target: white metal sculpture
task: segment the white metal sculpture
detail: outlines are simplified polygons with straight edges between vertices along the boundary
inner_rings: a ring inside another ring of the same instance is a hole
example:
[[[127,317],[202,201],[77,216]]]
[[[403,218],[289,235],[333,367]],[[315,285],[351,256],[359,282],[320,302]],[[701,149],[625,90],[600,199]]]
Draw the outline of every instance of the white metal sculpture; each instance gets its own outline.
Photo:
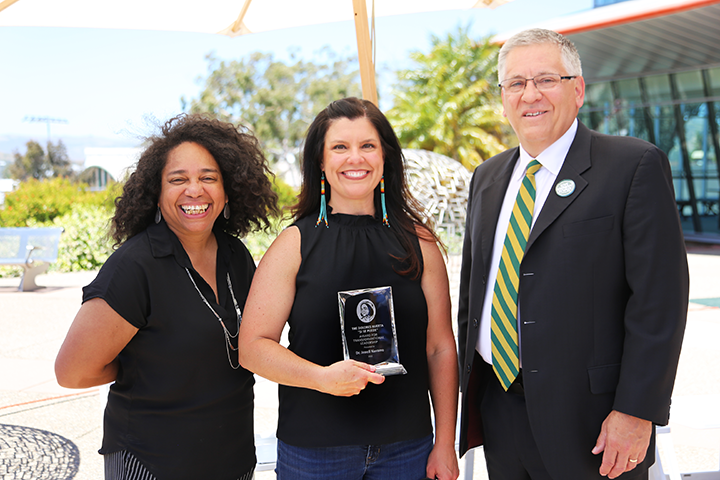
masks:
[[[458,243],[464,235],[468,192],[472,174],[460,163],[446,156],[430,151],[415,149],[404,149],[403,153],[406,159],[406,173],[410,190],[414,197],[423,205],[425,214],[433,218],[435,229],[442,234],[449,247],[453,250],[453,244]]]

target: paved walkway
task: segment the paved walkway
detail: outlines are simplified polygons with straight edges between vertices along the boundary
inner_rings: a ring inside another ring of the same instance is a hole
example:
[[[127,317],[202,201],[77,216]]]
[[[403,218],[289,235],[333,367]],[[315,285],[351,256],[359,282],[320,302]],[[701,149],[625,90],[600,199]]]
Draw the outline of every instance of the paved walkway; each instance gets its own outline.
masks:
[[[18,279],[0,279],[0,423],[0,479],[96,480],[102,478],[102,458],[97,452],[101,442],[101,394],[99,389],[71,390],[60,387],[55,381],[53,365],[56,354],[80,304],[82,287],[95,277],[93,272],[49,275],[38,276],[38,284],[46,287],[34,292],[17,292]],[[717,470],[720,464],[720,313],[720,250],[706,246],[705,251],[693,249],[689,257],[691,272],[691,304],[688,315],[688,324],[673,401],[671,436],[662,436],[672,440],[680,472]],[[270,438],[274,433],[277,408],[276,386],[259,377],[256,389],[256,434]],[[475,479],[486,479],[482,455],[478,453],[475,464]],[[257,480],[275,479],[273,472],[258,472]],[[670,461],[667,445],[661,452],[663,463]],[[455,280],[458,272],[451,271]]]

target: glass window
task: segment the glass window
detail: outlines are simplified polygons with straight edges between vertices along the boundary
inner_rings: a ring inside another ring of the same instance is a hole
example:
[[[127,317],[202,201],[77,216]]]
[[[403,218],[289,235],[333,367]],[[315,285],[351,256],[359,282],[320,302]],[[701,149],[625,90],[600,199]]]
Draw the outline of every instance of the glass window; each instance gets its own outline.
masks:
[[[678,73],[675,77],[680,99],[684,100],[704,98],[704,93],[702,79],[700,70],[696,70],[694,71]]]
[[[718,221],[720,186],[716,157],[720,152],[715,151],[711,126],[713,121],[720,129],[720,102],[714,102],[714,119],[709,115],[711,110],[706,102],[692,100],[703,96],[702,74],[699,70],[675,75],[679,98],[674,103],[671,93],[669,75],[658,75],[641,79],[633,79],[590,85],[586,91],[586,101],[579,114],[579,119],[592,129],[606,134],[635,136],[654,143],[668,155],[672,172],[673,182],[684,229],[692,232],[695,227],[691,217],[695,206],[703,222],[703,232],[719,232]],[[685,137],[690,171],[685,172],[682,146],[676,128],[677,116],[681,119]],[[713,94],[720,95],[720,68],[708,70]],[[696,199],[694,206],[690,201],[690,175]],[[648,105],[643,102],[642,87],[646,90]]]
[[[667,153],[670,158],[672,167],[674,172],[680,172],[682,168],[682,163],[679,154],[679,145],[676,141],[675,120],[674,112],[672,106],[656,106],[650,107],[657,147]],[[673,159],[673,153],[677,154]],[[674,153],[673,149],[677,150]]]
[[[710,86],[711,94],[715,96],[716,95],[720,95],[720,68],[708,69],[710,81]]]
[[[653,126],[650,118],[650,123],[648,123],[648,118],[644,107],[637,107],[631,109],[629,117],[628,131],[628,135],[643,139],[652,143],[655,143]]]
[[[610,83],[596,83],[598,84],[587,85],[585,95],[585,105],[589,108],[595,109],[596,108],[604,109],[613,103],[613,97]]]
[[[657,76],[644,77],[643,82],[645,87],[649,102],[654,103],[672,100],[672,97],[668,75],[655,75]]]
[[[715,144],[711,136],[709,136],[708,141],[711,146],[710,151],[708,157],[712,162],[715,166],[717,172],[718,161],[720,154],[720,152],[716,152],[714,146]],[[720,130],[720,102],[713,102],[713,106],[715,117],[709,120],[715,122],[717,130]],[[712,132],[712,129],[709,130]],[[717,140],[720,142],[720,139]]]
[[[623,80],[617,82],[617,91],[624,104],[637,104],[642,103],[642,99],[639,86],[638,79],[633,79]]]

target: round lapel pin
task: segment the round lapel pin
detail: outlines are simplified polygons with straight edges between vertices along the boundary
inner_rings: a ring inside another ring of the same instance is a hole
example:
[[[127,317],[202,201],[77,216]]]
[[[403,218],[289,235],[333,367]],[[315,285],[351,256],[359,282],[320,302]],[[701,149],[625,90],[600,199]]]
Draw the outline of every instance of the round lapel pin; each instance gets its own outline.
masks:
[[[570,179],[565,179],[557,183],[555,187],[556,194],[561,197],[566,197],[570,195],[574,192],[575,188],[575,182]]]

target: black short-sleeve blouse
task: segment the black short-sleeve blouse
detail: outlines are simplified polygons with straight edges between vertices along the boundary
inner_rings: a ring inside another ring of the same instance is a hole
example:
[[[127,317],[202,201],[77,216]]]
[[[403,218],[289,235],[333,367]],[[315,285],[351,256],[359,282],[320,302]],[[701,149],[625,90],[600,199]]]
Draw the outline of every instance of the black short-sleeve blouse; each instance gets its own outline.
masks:
[[[105,414],[103,443],[100,454],[129,449],[157,479],[236,479],[255,465],[253,438],[253,375],[241,367],[234,370],[230,365],[224,332],[217,319],[200,297],[188,275],[187,268],[204,296],[223,320],[230,333],[237,332],[237,318],[226,278],[229,272],[234,294],[242,311],[255,268],[252,256],[239,240],[217,230],[217,301],[211,288],[194,269],[179,240],[163,221],[130,239],[111,255],[92,283],[84,288],[83,301],[102,297],[120,316],[140,330],[119,354],[120,368],[116,382],[111,386]],[[229,351],[232,364],[237,367],[237,352]]]

